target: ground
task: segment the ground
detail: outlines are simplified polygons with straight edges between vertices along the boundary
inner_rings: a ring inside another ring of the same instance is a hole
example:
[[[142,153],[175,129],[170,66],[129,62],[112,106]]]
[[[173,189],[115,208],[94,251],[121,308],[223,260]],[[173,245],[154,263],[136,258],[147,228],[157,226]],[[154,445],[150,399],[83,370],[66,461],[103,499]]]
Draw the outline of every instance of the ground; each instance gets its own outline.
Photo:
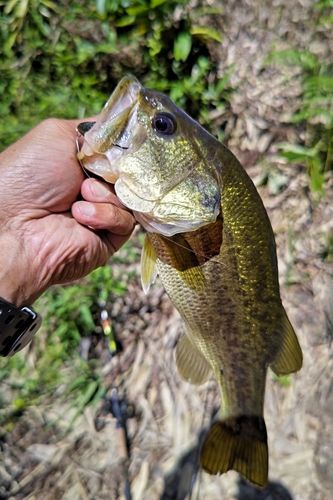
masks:
[[[28,408],[10,433],[3,437],[3,452],[0,458],[0,499],[77,500],[123,499],[125,479],[129,481],[133,500],[205,499],[244,500],[329,500],[333,498],[333,476],[331,472],[333,457],[333,392],[331,339],[333,286],[333,266],[323,258],[328,236],[333,232],[333,177],[328,174],[324,195],[319,199],[309,191],[308,177],[304,167],[290,164],[278,157],[277,144],[282,141],[300,142],[302,131],[288,123],[288,117],[296,109],[300,92],[300,70],[296,67],[282,70],[280,65],[266,62],[273,43],[297,48],[308,47],[313,41],[313,33],[307,22],[312,13],[310,0],[294,1],[292,6],[287,0],[241,1],[233,0],[224,6],[220,21],[224,39],[216,54],[221,78],[230,65],[236,66],[230,80],[235,89],[228,115],[212,118],[227,121],[226,141],[256,183],[269,215],[276,236],[282,299],[300,341],[304,355],[304,366],[300,372],[282,381],[268,373],[265,408],[270,454],[270,483],[263,491],[254,489],[233,472],[217,478],[207,475],[198,469],[198,451],[202,437],[219,406],[220,396],[213,378],[203,386],[195,387],[181,380],[175,369],[174,350],[183,323],[158,282],[145,297],[138,278],[133,278],[125,295],[113,304],[111,314],[114,328],[125,350],[112,359],[104,359],[103,373],[107,387],[117,388],[120,399],[124,397],[135,409],[126,420],[131,460],[121,458],[116,421],[102,404],[97,408],[88,407],[76,422],[70,434],[61,434],[71,415],[63,415],[56,398],[48,406]],[[316,53],[328,56],[333,44],[326,34],[322,42],[316,41]],[[57,426],[48,426],[57,417]],[[138,243],[136,234],[132,245]]]

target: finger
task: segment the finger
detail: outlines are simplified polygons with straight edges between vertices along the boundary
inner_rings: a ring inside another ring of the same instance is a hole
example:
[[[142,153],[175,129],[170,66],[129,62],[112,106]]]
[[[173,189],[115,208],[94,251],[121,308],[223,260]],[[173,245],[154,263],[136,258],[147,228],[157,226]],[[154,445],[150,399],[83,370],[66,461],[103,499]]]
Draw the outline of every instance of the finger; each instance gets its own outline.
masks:
[[[54,118],[49,118],[41,122],[29,132],[25,135],[28,136],[35,131],[38,131],[38,134],[46,136],[49,140],[53,137],[63,137],[68,139],[69,135],[76,137],[76,132],[77,126],[81,123],[90,121],[95,122],[99,116],[94,116],[84,119],[66,120]]]
[[[130,237],[130,234],[126,235],[120,235],[114,234],[108,231],[100,231],[99,234],[100,237],[103,242],[107,247],[109,251],[111,256],[121,248],[126,242]]]
[[[98,180],[94,178],[90,178],[83,181],[81,188],[81,193],[84,199],[87,201],[98,203],[111,203],[121,208],[126,210],[126,208],[120,201],[115,194],[113,186],[104,182]]]
[[[78,201],[72,205],[72,213],[74,218],[80,223],[91,227],[96,230],[102,229],[118,235],[130,235],[134,228],[135,224],[135,219],[130,213],[108,202],[106,203],[93,203],[85,201]]]

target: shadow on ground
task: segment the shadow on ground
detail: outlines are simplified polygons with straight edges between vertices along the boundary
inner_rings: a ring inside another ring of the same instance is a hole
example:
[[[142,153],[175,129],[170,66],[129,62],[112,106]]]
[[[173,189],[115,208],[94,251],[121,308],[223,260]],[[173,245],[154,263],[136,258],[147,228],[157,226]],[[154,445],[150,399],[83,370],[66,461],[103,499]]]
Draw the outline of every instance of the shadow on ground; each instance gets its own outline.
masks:
[[[248,483],[244,479],[240,478],[238,484],[239,490],[237,496],[236,495],[237,500],[293,500],[293,497],[286,487],[280,483],[275,481],[273,482],[269,482],[266,488],[262,489],[256,488]]]
[[[186,454],[182,456],[174,470],[165,478],[165,488],[160,500],[196,500],[200,498],[196,492],[192,497],[193,488],[196,482],[200,478],[199,471],[200,473],[199,459],[201,446],[207,430],[205,429],[199,434],[198,445],[191,448]],[[294,500],[290,491],[280,483],[276,481],[269,482],[265,489],[259,489],[253,486],[240,476],[237,485],[238,491],[234,499],[241,500]]]

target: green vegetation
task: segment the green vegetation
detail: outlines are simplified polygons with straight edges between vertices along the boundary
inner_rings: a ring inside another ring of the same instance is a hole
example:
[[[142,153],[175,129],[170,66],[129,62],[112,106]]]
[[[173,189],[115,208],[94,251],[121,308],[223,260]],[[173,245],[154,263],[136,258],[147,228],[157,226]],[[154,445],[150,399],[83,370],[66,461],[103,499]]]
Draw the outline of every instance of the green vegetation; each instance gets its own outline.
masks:
[[[60,0],[0,0],[0,115],[0,151],[10,144],[40,121],[50,116],[69,119],[97,114],[122,76],[132,73],[146,85],[167,93],[205,126],[210,127],[209,111],[223,111],[228,104],[230,91],[228,87],[229,73],[222,79],[217,78],[216,60],[211,55],[221,40],[218,11],[208,7],[192,10],[187,0]],[[83,361],[77,351],[82,338],[100,329],[100,302],[112,303],[116,297],[124,293],[129,276],[127,272],[115,278],[110,267],[98,270],[76,284],[53,288],[45,293],[35,306],[44,315],[43,327],[32,344],[28,364],[22,352],[9,360],[0,360],[0,377],[2,386],[9,389],[13,403],[7,405],[5,395],[1,403],[0,421],[10,427],[12,417],[19,414],[42,397],[49,398],[63,386],[59,400],[69,400],[77,410],[73,418],[89,403],[98,400],[104,391],[99,362],[94,359]],[[121,253],[121,265],[139,258],[128,246]],[[221,137],[224,131],[217,128],[213,132]],[[112,266],[117,267],[113,258]]]
[[[298,51],[291,49],[274,54],[274,58],[283,64],[299,67],[302,72],[302,93],[299,108],[290,118],[290,122],[305,128],[304,143],[299,145],[283,143],[280,145],[282,150],[281,155],[291,162],[306,164],[309,177],[310,190],[319,195],[323,194],[325,174],[333,169],[333,61],[328,61],[309,50]],[[331,9],[333,5],[332,0],[323,0],[313,5],[313,13],[317,18],[317,24],[319,28],[325,25],[333,29],[333,18]],[[317,29],[320,37],[321,30]]]
[[[278,384],[283,387],[290,387],[291,384],[290,375],[277,376],[276,374],[272,373],[272,378],[273,382]]]
[[[13,416],[20,415],[26,407],[37,402],[40,397],[51,398],[59,386],[64,386],[59,395],[59,402],[72,399],[71,407],[75,407],[76,411],[71,424],[86,404],[97,402],[106,390],[102,383],[100,363],[94,358],[84,361],[79,354],[79,347],[82,337],[94,334],[103,340],[103,332],[101,327],[100,314],[103,307],[110,308],[114,301],[125,293],[128,282],[133,273],[121,273],[117,270],[119,276],[115,280],[113,271],[110,265],[93,271],[89,276],[74,284],[54,287],[48,290],[36,303],[36,309],[44,315],[42,328],[32,342],[28,362],[26,353],[21,352],[11,358],[5,359],[0,358],[0,379],[3,388],[10,389],[12,402],[7,405],[4,396],[0,396],[0,423],[10,423]],[[128,252],[129,257],[133,260],[133,252]],[[128,255],[125,247],[124,254]]]
[[[52,116],[68,119],[87,116],[98,113],[119,79],[126,74],[132,73],[148,86],[167,92],[193,116],[208,126],[208,109],[224,109],[228,93],[226,89],[228,78],[218,81],[214,59],[210,56],[210,48],[221,41],[220,30],[214,28],[210,20],[214,14],[214,23],[218,22],[218,11],[210,8],[191,9],[186,0],[83,0],[54,2],[50,0],[0,0],[0,91],[2,98],[0,102],[0,113],[2,117],[0,126],[1,150],[43,119]]]

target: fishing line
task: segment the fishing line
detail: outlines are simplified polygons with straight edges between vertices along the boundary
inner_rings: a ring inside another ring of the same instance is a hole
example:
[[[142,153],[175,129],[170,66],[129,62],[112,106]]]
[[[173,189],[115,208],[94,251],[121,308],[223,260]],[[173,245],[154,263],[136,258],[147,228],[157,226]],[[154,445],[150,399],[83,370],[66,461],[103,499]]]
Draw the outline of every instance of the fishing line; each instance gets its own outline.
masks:
[[[192,477],[189,494],[189,500],[192,500],[192,495],[197,478],[199,477],[198,482],[198,488],[196,498],[196,500],[200,500],[200,489],[201,485],[202,471],[199,467],[195,468],[194,473],[193,471]],[[206,391],[204,406],[204,410],[202,414],[202,419],[200,429],[203,429],[204,425],[204,421],[207,410],[208,402],[209,390]],[[195,461],[196,465],[199,465],[200,449],[201,439],[200,439],[197,447]],[[207,382],[209,385],[214,378],[213,372]]]
[[[76,146],[77,152],[78,154],[81,150],[80,146],[79,141],[83,136],[84,138],[84,134],[82,134],[79,130],[79,128],[76,128]],[[88,178],[91,178],[91,176],[87,170],[86,170],[81,161],[82,160],[77,157],[77,159],[83,171]]]

